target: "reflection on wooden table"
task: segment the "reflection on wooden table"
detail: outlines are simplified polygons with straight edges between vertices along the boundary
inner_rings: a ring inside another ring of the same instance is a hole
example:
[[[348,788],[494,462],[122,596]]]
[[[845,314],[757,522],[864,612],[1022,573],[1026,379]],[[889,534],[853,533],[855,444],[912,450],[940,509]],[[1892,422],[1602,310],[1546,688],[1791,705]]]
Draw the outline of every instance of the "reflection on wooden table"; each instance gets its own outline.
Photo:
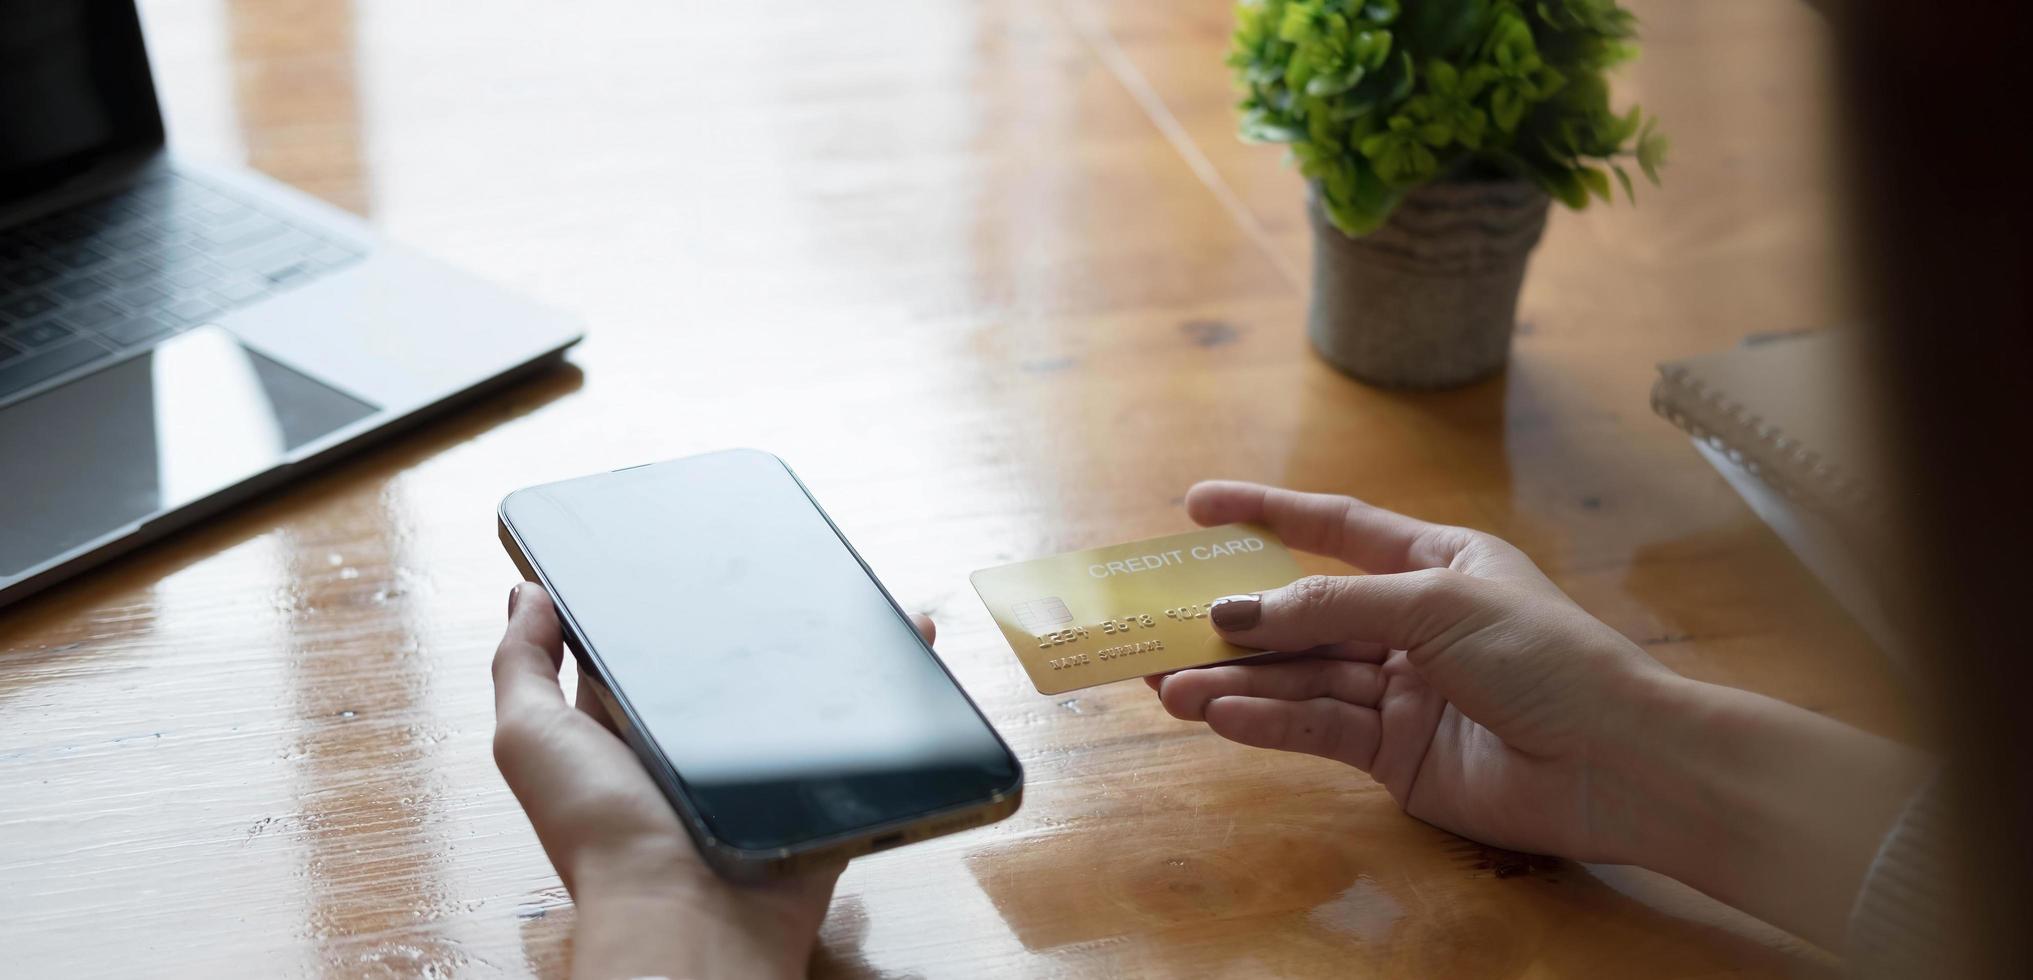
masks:
[[[195,156],[242,160],[370,217],[392,235],[585,317],[591,334],[568,370],[545,376],[1,614],[0,939],[9,974],[561,974],[572,910],[489,757],[488,661],[513,573],[492,535],[492,504],[514,486],[731,445],[766,446],[790,460],[900,600],[939,620],[942,654],[1029,767],[1025,808],[1004,824],[859,861],[843,879],[816,969],[840,975],[1648,975],[1824,973],[1824,957],[1676,886],[1628,869],[1521,863],[1408,819],[1362,775],[1322,760],[1255,753],[1168,718],[1140,683],[1040,698],[965,585],[972,568],[1186,528],[1180,496],[1193,479],[1225,475],[1337,492],[1510,537],[1587,607],[1681,672],[1766,692],[1882,732],[1910,730],[1904,702],[1865,639],[1644,397],[1656,360],[1843,316],[1823,178],[1822,27],[1810,12],[1776,0],[1637,3],[1649,44],[1622,84],[1675,132],[1674,167],[1641,206],[1556,214],[1528,279],[1514,364],[1505,378],[1455,393],[1394,396],[1348,382],[1307,354],[1302,329],[1307,240],[1297,176],[1231,136],[1226,0],[824,4],[153,0],[143,5],[175,144]]]

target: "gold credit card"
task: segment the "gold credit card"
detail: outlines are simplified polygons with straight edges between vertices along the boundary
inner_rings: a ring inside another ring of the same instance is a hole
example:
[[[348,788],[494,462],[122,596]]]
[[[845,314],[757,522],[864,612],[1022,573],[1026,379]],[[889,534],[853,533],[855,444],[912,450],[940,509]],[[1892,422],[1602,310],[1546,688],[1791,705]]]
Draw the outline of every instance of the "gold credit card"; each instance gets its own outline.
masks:
[[[977,571],[970,580],[1040,693],[1050,694],[1259,654],[1221,640],[1206,618],[1209,602],[1226,595],[1264,591],[1290,583],[1303,575],[1294,559],[1273,532],[1254,524],[1232,524],[1137,542],[1075,552]]]

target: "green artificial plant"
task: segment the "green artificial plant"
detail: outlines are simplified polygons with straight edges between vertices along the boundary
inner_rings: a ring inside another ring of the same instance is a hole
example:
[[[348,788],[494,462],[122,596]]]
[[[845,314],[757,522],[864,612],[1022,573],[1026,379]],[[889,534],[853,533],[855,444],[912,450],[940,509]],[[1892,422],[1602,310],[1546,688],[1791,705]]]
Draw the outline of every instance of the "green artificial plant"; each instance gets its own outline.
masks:
[[[1613,0],[1245,0],[1239,6],[1230,64],[1244,90],[1240,133],[1247,140],[1288,144],[1301,172],[1314,183],[1328,219],[1346,234],[1362,235],[1382,225],[1407,189],[1432,180],[1524,177],[1572,208],[1584,208],[1592,196],[1610,200],[1612,175],[1633,200],[1632,181],[1622,161],[1630,157],[1655,185],[1667,140],[1636,106],[1621,115],[1611,109],[1606,71],[1635,55],[1635,18]]]

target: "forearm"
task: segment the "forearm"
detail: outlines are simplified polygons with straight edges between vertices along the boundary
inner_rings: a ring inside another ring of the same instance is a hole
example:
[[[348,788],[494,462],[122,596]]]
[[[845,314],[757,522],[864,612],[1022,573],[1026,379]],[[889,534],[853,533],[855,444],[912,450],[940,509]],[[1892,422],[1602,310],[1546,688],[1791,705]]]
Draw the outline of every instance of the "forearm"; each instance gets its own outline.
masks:
[[[1932,768],[1925,754],[1805,710],[1752,693],[1663,675],[1642,691],[1644,721],[1608,752],[1628,808],[1628,835],[1619,858],[1677,878],[1721,900],[1833,950],[1840,949],[1848,917],[1865,874],[1886,833]]]
[[[810,943],[794,954],[785,948],[773,948],[742,923],[730,922],[694,904],[634,895],[596,897],[578,906],[578,924],[573,937],[572,976],[586,980],[618,980],[641,977],[696,978],[785,978],[803,976]]]
[[[791,921],[796,913],[770,902],[734,901],[725,893],[733,888],[695,865],[675,872],[657,866],[655,857],[637,854],[595,855],[582,859],[574,873],[577,922],[573,938],[572,975],[581,980],[615,980],[638,977],[701,978],[783,978],[804,976],[817,924]]]

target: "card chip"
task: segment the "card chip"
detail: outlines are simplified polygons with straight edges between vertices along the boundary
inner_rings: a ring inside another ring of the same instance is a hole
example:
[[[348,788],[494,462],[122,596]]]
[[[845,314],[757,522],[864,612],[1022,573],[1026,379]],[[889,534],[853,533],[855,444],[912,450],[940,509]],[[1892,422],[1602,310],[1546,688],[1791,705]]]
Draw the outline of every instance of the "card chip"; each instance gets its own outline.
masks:
[[[1014,604],[1012,611],[1019,626],[1033,633],[1041,632],[1072,623],[1074,617],[1063,600],[1055,595]]]

